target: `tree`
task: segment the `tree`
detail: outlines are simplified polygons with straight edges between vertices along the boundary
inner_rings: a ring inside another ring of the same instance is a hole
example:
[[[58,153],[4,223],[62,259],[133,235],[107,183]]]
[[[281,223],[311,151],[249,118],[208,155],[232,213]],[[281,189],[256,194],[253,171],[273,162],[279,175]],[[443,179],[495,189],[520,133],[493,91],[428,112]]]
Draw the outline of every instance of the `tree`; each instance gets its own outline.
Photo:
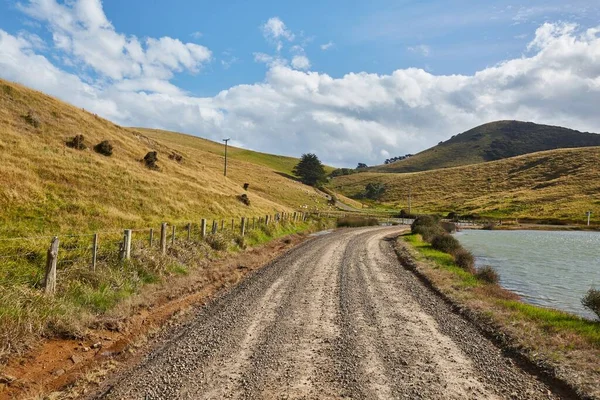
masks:
[[[356,169],[361,169],[368,168],[368,166],[366,164],[362,163],[358,163],[358,165]]]
[[[385,185],[381,183],[370,183],[366,185],[365,190],[365,197],[369,199],[376,200],[377,200],[382,196],[385,191]]]
[[[293,173],[299,177],[304,184],[315,186],[325,181],[326,174],[323,165],[316,155],[311,153],[303,154],[299,163],[293,168]]]

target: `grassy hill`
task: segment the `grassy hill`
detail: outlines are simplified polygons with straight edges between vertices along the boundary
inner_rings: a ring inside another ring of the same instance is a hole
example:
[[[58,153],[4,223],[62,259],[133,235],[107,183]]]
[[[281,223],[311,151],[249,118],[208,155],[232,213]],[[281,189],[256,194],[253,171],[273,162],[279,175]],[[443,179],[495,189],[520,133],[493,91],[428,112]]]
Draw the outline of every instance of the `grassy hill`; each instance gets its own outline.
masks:
[[[482,216],[498,218],[534,218],[538,219],[553,218],[564,220],[585,221],[585,211],[592,210],[594,221],[600,222],[600,147],[552,150],[486,163],[437,170],[403,174],[368,172],[334,178],[330,184],[332,189],[351,197],[363,192],[366,185],[371,182],[385,183],[386,190],[381,200],[384,205],[407,209],[409,190],[412,194],[412,212],[427,213],[433,212],[446,213],[453,211],[463,214],[477,213]]]
[[[600,146],[600,134],[585,133],[565,128],[518,121],[497,121],[480,126],[455,136],[450,139],[407,159],[390,164],[373,167],[371,171],[384,172],[415,172],[480,163],[498,160],[525,154],[561,148],[574,148],[590,146]]]
[[[311,188],[285,177],[296,163],[296,159],[232,148],[227,179],[223,177],[223,145],[191,136],[162,131],[125,128],[43,94],[0,79],[0,211],[0,237],[23,235],[74,232],[82,233],[111,228],[131,228],[156,226],[162,221],[179,222],[226,216],[262,215],[266,213],[307,207],[311,209],[327,207],[325,199]],[[110,158],[97,153],[91,148],[103,140],[108,140],[114,145],[114,153]],[[78,150],[65,146],[66,141],[78,134],[84,135],[88,150]],[[147,168],[141,160],[150,151],[158,151],[158,171]],[[244,183],[249,183],[250,208],[237,199]],[[180,162],[172,158],[176,154],[184,157]]]

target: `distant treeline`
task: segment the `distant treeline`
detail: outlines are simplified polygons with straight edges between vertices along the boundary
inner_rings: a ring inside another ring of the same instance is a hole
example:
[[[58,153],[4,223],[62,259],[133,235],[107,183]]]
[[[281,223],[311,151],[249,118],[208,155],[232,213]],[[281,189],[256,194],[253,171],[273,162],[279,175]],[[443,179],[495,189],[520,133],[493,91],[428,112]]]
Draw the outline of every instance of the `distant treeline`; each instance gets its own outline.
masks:
[[[384,164],[390,164],[399,161],[409,158],[413,156],[413,154],[407,154],[403,156],[401,156],[393,157],[385,160]]]

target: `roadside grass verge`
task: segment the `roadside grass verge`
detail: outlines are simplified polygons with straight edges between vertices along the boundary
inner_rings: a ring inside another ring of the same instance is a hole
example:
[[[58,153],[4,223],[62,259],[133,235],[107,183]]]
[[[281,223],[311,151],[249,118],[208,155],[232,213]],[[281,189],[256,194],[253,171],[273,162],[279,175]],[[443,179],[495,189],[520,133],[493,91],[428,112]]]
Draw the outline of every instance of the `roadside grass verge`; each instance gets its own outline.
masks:
[[[156,245],[151,248],[139,244],[133,247],[131,260],[123,262],[116,256],[101,256],[94,272],[86,259],[74,259],[67,265],[60,264],[57,273],[57,288],[55,296],[46,296],[41,289],[40,280],[43,275],[43,264],[38,257],[32,257],[33,262],[14,263],[0,275],[0,366],[11,357],[32,348],[42,338],[84,339],[91,328],[115,329],[111,321],[127,318],[128,304],[134,304],[161,286],[170,285],[180,277],[192,274],[206,275],[207,282],[222,282],[232,284],[238,281],[240,276],[234,276],[238,271],[228,273],[215,271],[211,263],[227,258],[230,254],[252,249],[284,236],[311,232],[332,227],[334,220],[316,219],[294,223],[287,221],[258,226],[243,237],[237,232],[228,230],[218,233],[226,245],[218,251],[209,245],[211,234],[203,240],[178,240],[173,244],[169,241],[167,255],[162,255]]]
[[[600,395],[600,322],[588,320],[562,311],[539,307],[521,302],[517,295],[495,284],[489,284],[478,279],[471,273],[456,266],[451,255],[435,250],[417,234],[407,234],[399,237],[397,250],[404,258],[407,254],[416,261],[414,268],[442,293],[463,310],[469,310],[467,314],[493,331],[493,335],[509,347],[545,369],[549,367],[556,376],[586,394],[598,399]]]

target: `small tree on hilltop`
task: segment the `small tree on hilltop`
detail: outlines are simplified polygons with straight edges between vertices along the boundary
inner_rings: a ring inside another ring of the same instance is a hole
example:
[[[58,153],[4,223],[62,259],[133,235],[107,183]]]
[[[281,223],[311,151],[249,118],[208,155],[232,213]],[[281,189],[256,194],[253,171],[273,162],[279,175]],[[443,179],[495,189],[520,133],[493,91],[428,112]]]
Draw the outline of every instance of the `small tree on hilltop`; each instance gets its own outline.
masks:
[[[325,181],[326,175],[323,165],[316,155],[311,153],[303,154],[299,163],[293,168],[293,173],[299,177],[304,184],[315,186]]]

